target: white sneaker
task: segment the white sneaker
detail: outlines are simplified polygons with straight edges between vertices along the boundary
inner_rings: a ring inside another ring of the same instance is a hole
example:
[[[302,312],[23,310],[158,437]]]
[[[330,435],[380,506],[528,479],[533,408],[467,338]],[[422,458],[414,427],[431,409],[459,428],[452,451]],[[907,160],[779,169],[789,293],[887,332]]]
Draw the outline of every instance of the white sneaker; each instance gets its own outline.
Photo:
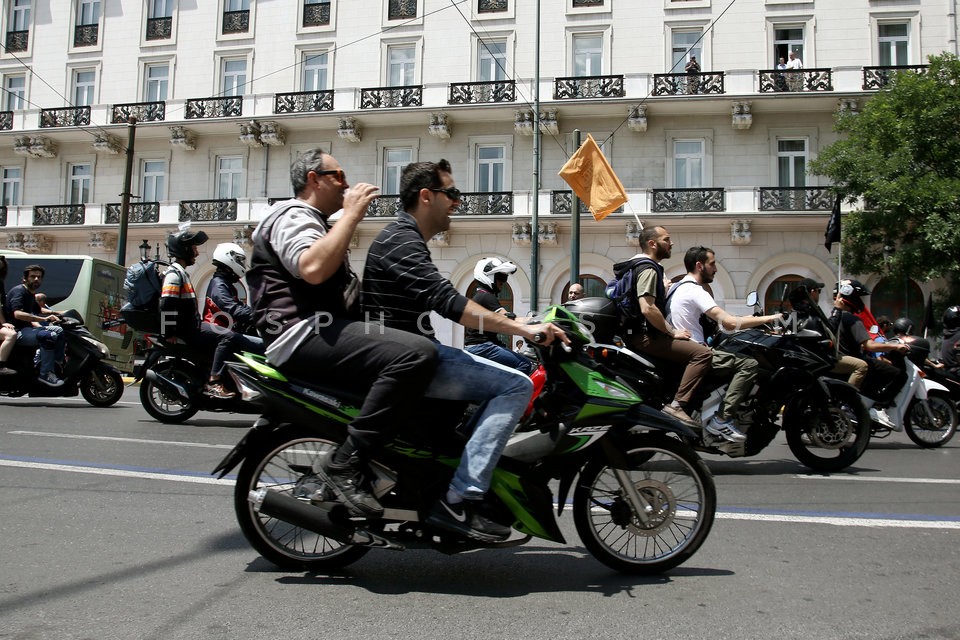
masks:
[[[746,435],[737,429],[733,420],[719,420],[716,415],[707,423],[706,430],[710,434],[722,437],[731,442],[743,442],[747,439]]]
[[[872,420],[880,424],[885,427],[896,430],[897,426],[887,413],[884,408],[871,407],[869,411]]]
[[[54,373],[50,372],[48,374],[42,375],[38,377],[38,381],[48,386],[53,387],[59,387],[63,385],[64,383],[63,379],[59,379]]]

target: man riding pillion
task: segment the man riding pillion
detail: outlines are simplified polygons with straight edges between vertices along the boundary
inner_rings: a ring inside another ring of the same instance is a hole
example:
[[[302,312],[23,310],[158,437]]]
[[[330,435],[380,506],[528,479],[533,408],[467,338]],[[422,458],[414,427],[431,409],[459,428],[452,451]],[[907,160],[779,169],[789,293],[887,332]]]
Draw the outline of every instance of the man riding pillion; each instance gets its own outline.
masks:
[[[433,264],[427,244],[428,239],[449,228],[451,216],[460,204],[461,196],[454,183],[450,163],[443,160],[436,163],[420,162],[406,165],[401,176],[400,195],[404,210],[380,232],[369,250],[363,280],[363,303],[367,316],[381,319],[386,326],[424,335],[436,339],[428,316],[432,312],[471,328],[522,336],[534,342],[549,344],[554,338],[569,341],[561,329],[552,324],[527,325],[484,307],[460,294]],[[505,445],[526,408],[533,388],[530,378],[514,369],[458,349],[437,343],[439,355],[436,373],[426,391],[425,396],[473,402],[480,406],[473,420],[474,428],[446,494],[434,503],[425,519],[428,523],[484,542],[493,542],[509,537],[510,529],[491,521],[478,512],[479,503],[489,488],[493,471]]]

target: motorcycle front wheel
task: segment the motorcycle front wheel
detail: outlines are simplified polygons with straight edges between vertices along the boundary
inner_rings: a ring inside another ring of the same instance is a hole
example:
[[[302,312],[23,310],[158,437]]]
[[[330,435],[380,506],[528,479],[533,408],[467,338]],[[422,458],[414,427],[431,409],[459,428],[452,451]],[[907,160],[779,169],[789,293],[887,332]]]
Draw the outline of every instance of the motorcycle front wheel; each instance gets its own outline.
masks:
[[[813,470],[830,472],[843,470],[859,459],[867,448],[871,435],[871,422],[868,410],[853,387],[836,387],[831,389],[830,404],[826,409],[817,405],[813,395],[807,394],[799,401],[788,405],[783,414],[783,426],[789,448],[799,462]]]
[[[909,438],[917,445],[924,448],[935,448],[943,445],[950,441],[956,432],[958,419],[956,407],[948,395],[940,391],[929,391],[927,400],[929,409],[933,415],[932,422],[918,400],[914,399],[910,405],[904,419],[904,427]]]
[[[200,410],[199,403],[194,400],[184,400],[179,394],[165,391],[148,379],[144,378],[140,386],[140,397],[141,403],[148,414],[158,421],[169,424],[180,424],[194,416]],[[155,368],[156,372],[188,388],[196,384],[189,373],[172,364],[160,363]]]
[[[708,468],[692,449],[675,439],[657,434],[634,439],[625,454],[629,467],[622,476],[604,460],[597,459],[587,463],[581,472],[573,499],[575,526],[584,545],[593,556],[606,565],[622,573],[647,575],[662,573],[689,559],[704,542],[713,524],[716,507],[716,489]],[[627,495],[634,490],[646,501],[645,519],[637,515]]]
[[[309,478],[310,472],[335,450],[339,443],[295,427],[287,427],[271,435],[260,448],[248,455],[238,474],[234,497],[235,510],[241,530],[248,541],[265,559],[283,569],[325,571],[342,568],[358,560],[368,552],[370,548],[348,545],[314,532],[255,511],[248,498],[251,491],[266,489],[293,495]]]
[[[80,392],[87,402],[96,407],[107,407],[116,403],[122,396],[124,387],[122,378],[119,372],[103,367],[96,367],[82,376],[80,383]]]

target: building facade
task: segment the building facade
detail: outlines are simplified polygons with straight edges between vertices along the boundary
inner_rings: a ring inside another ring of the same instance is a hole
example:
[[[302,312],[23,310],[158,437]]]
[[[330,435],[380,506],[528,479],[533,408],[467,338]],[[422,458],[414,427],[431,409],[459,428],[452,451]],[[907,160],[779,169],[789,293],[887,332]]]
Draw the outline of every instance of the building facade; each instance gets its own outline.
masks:
[[[304,150],[318,145],[338,157],[350,180],[380,184],[382,195],[358,230],[351,259],[361,270],[366,247],[396,211],[400,170],[410,161],[448,159],[465,198],[449,232],[430,241],[435,262],[462,291],[468,289],[476,260],[494,254],[518,263],[507,297],[519,315],[563,299],[574,268],[594,294],[612,275],[612,264],[635,254],[639,225],[666,225],[677,246],[665,269],[670,277],[682,272],[682,253],[691,245],[714,247],[720,267],[713,292],[730,311],[743,311],[746,294],[756,289],[768,305],[776,304],[788,284],[808,275],[831,284],[842,267],[822,244],[832,202],[825,180],[806,171],[811,158],[837,138],[832,128],[837,111],[857,111],[897,72],[922,73],[928,55],[958,50],[955,0],[342,0],[62,0],[7,0],[3,0],[0,125],[0,242],[10,249],[41,253],[80,253],[115,259],[131,116],[136,121],[126,262],[136,259],[142,239],[156,247],[180,221],[189,220],[212,236],[195,275],[202,289],[213,270],[208,258],[216,242],[245,240],[274,200],[290,197],[289,164]],[[630,195],[622,210],[597,223],[584,209],[575,243],[571,193],[556,173],[576,147],[574,130],[595,137]],[[924,297],[940,283],[889,282],[867,273],[875,312],[920,317]],[[459,345],[460,331],[440,322],[441,339]],[[536,269],[531,259],[534,234],[539,248]],[[539,154],[534,147],[533,127],[540,126]],[[685,72],[694,56],[700,71]]]

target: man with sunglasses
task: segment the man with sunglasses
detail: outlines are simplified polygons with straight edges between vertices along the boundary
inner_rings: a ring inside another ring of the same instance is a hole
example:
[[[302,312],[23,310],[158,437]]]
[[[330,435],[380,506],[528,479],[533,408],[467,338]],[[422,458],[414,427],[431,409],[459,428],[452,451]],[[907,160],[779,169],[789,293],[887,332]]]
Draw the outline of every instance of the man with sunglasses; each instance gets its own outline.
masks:
[[[570,342],[561,329],[552,324],[526,325],[466,298],[441,274],[433,262],[426,241],[450,227],[450,218],[461,202],[461,193],[454,185],[449,161],[411,163],[404,168],[400,183],[400,198],[404,210],[380,232],[369,250],[363,278],[363,302],[366,313],[391,327],[436,339],[429,317],[431,312],[470,328],[521,336],[531,341],[547,344],[555,338]],[[475,426],[445,496],[433,504],[426,517],[427,523],[484,542],[495,542],[509,537],[510,529],[486,518],[477,508],[490,486],[492,474],[504,447],[525,410],[533,390],[531,379],[517,370],[437,342],[439,353],[437,370],[425,394],[429,397],[467,401],[480,405],[472,421]]]
[[[346,441],[337,449],[326,473],[331,488],[355,516],[382,517],[383,509],[369,489],[367,462],[378,448],[391,441],[397,427],[414,411],[435,369],[437,348],[425,337],[362,322],[357,298],[359,283],[349,264],[348,247],[357,227],[377,193],[377,186],[361,183],[350,186],[336,159],[317,148],[302,154],[291,166],[291,180],[296,198],[276,203],[254,232],[251,266],[246,275],[258,330],[265,341],[267,359],[289,377],[312,381],[318,378],[366,395],[358,414],[349,425]],[[342,209],[342,216],[332,227],[326,218]]]

